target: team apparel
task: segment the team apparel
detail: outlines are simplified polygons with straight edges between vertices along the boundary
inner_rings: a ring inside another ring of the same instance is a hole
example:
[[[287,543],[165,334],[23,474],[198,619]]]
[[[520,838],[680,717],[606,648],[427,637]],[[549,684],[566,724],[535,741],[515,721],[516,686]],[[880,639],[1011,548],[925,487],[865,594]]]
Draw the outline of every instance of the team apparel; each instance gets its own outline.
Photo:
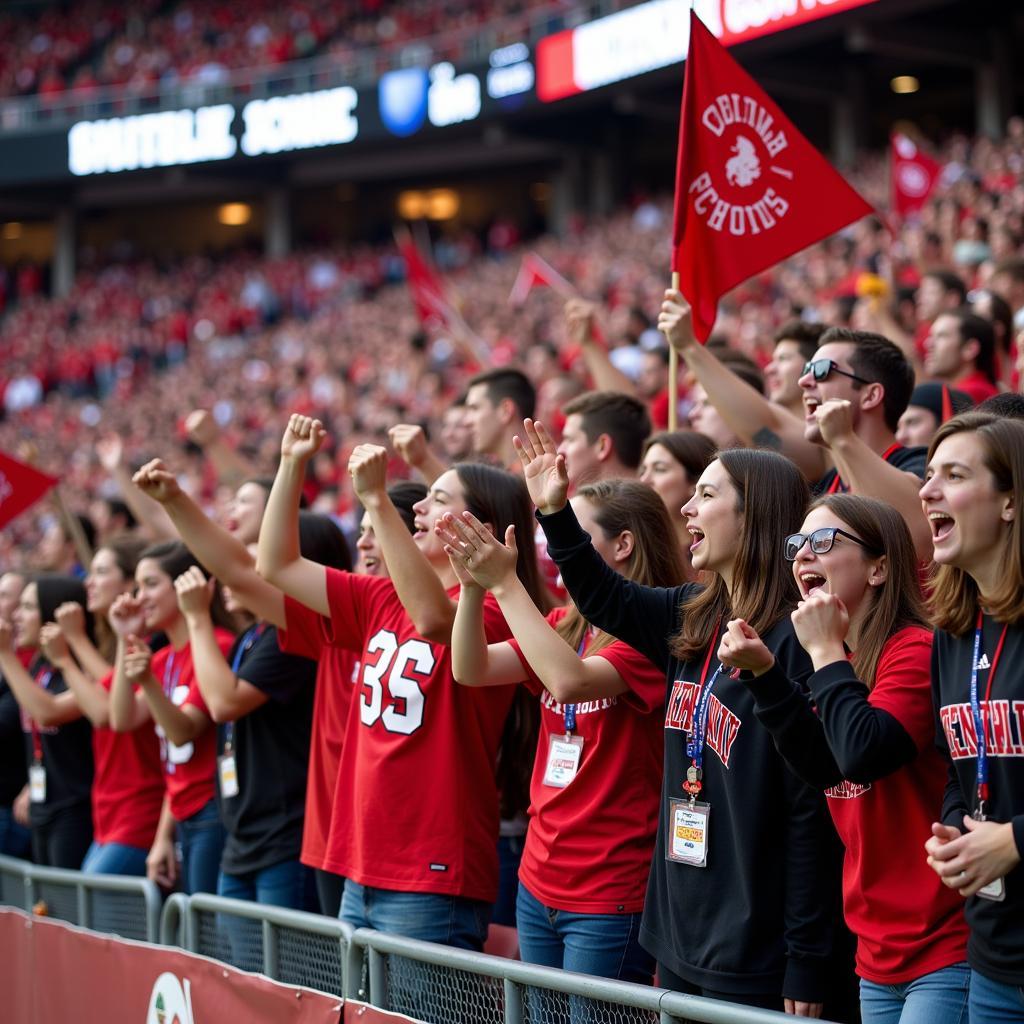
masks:
[[[531,784],[530,822],[519,873],[521,883],[545,906],[577,913],[610,914],[642,911],[658,822],[663,750],[664,675],[647,658],[620,641],[615,641],[593,655],[611,663],[630,690],[617,696],[576,703],[570,713],[576,717],[573,734],[582,740],[579,763],[570,782],[562,788],[545,783],[550,744],[564,741],[567,710],[542,685],[514,639],[510,641],[529,676],[525,684],[541,701],[541,724]],[[552,610],[547,619],[553,628],[568,613],[566,608]]]
[[[897,469],[914,474],[923,480],[927,457],[927,448],[919,446],[910,447],[894,444],[880,456],[890,465]],[[836,469],[832,467],[811,489],[813,494],[817,495],[847,492],[848,488],[844,481],[840,478]]]
[[[1010,823],[1018,852],[1024,857],[1024,677],[1020,671],[1024,660],[1024,626],[1005,626],[984,615],[978,647],[976,686],[979,713],[985,722],[985,757],[988,778],[985,811],[988,821]],[[932,659],[933,700],[937,713],[936,745],[951,769],[940,819],[964,831],[963,817],[976,811],[979,770],[979,743],[971,697],[972,666],[974,662],[975,630],[958,637],[943,631],[936,631]],[[998,902],[976,895],[966,899],[965,914],[970,930],[967,960],[976,971],[993,981],[1012,986],[1024,986],[1024,864],[1019,863],[1003,878],[1003,900]]]
[[[769,734],[753,720],[753,699],[744,685],[709,663],[719,644],[724,622],[698,660],[682,663],[670,653],[669,642],[678,629],[682,605],[700,590],[695,583],[669,589],[642,587],[621,577],[604,563],[568,505],[561,512],[539,518],[549,541],[549,549],[579,610],[589,622],[624,641],[662,668],[667,685],[664,727],[664,770],[657,842],[643,914],[640,942],[658,961],[689,984],[719,993],[765,997],[773,993],[800,1001],[819,1002],[824,999],[840,877],[838,857],[832,858],[833,833],[823,797],[798,779],[777,752]],[[789,677],[804,682],[812,669],[786,617],[761,637]],[[680,800],[686,810],[692,744],[698,735],[703,739],[701,802],[711,808],[700,823],[670,822],[670,809]],[[702,843],[706,856],[703,868],[669,858],[672,847],[690,841]]]
[[[935,748],[930,671],[932,633],[915,625],[895,633],[882,648],[871,691],[858,679],[849,661],[832,663],[813,674],[808,681],[818,714],[808,706],[805,695],[777,669],[749,681],[758,719],[770,730],[781,752],[802,778],[824,790],[835,826],[846,850],[843,881],[845,917],[857,940],[857,974],[878,985],[900,985],[965,960],[967,936],[962,897],[944,885],[922,855],[922,846],[938,813],[946,780],[946,767]]]
[[[152,723],[145,723],[135,730],[120,733],[106,727],[93,727],[92,738],[95,773],[92,790],[92,808],[95,841],[100,844],[118,843],[147,850],[152,845],[161,812],[165,789],[160,743]],[[112,671],[100,680],[100,685],[109,693],[114,676]]]
[[[159,741],[167,794],[172,815],[177,822],[187,820],[214,799],[217,748],[216,729],[207,727],[193,740],[181,746],[171,743],[158,724],[155,728]],[[196,706],[208,718],[212,718],[197,684],[189,643],[177,651],[169,644],[151,656],[151,670],[171,702],[177,707]],[[226,658],[235,637],[225,629],[214,628],[217,645]]]
[[[317,663],[305,806],[305,815],[300,859],[305,865],[324,870],[334,806],[347,798],[346,787],[339,778],[339,766],[358,660],[355,654],[331,643],[331,621],[285,594],[285,616],[287,629],[278,631],[278,640],[282,651],[312,659]]]
[[[497,894],[499,794],[495,780],[495,763],[503,726],[514,695],[514,686],[481,690],[457,685],[452,675],[449,647],[424,640],[416,631],[390,580],[326,569],[332,641],[360,654],[361,669],[355,698],[351,703],[338,778],[344,781],[345,799],[336,804],[325,868],[362,885],[391,890],[440,894],[492,902]],[[489,643],[509,639],[509,631],[491,595],[484,603],[485,630]],[[457,586],[448,595],[457,599]]]

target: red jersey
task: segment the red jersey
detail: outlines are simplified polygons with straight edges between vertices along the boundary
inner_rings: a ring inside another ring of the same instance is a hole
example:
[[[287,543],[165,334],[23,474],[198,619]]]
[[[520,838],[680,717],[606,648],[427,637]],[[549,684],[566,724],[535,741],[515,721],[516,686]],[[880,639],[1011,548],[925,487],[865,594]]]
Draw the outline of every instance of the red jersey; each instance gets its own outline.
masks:
[[[118,843],[148,850],[153,841],[161,811],[165,788],[161,759],[161,746],[154,728],[147,723],[129,732],[119,733],[104,727],[94,727],[92,733],[95,772],[92,790],[93,826],[96,843]],[[114,677],[111,671],[99,682],[109,692]]]
[[[347,790],[339,784],[339,766],[354,679],[359,663],[355,653],[330,644],[330,621],[285,594],[285,617],[287,629],[278,631],[278,643],[282,651],[307,657],[317,661],[317,672],[308,771],[302,847],[300,861],[319,870],[324,868],[335,800],[344,801],[348,796]]]
[[[845,919],[858,939],[857,974],[879,985],[900,984],[966,959],[967,928],[960,895],[945,886],[926,862],[922,845],[931,833],[931,823],[939,819],[948,769],[935,747],[935,720],[930,679],[932,632],[920,627],[908,627],[890,638],[882,651],[868,703],[893,715],[919,748],[918,758],[892,774],[866,786],[846,781],[826,791],[829,809],[846,850],[843,877]]]
[[[647,658],[621,641],[615,641],[593,655],[611,663],[630,690],[618,696],[576,703],[576,735],[584,740],[577,774],[564,789],[544,784],[550,739],[565,735],[564,708],[544,687],[526,661],[515,639],[511,641],[529,675],[526,686],[541,699],[541,723],[531,785],[530,822],[520,868],[520,881],[543,905],[572,912],[595,914],[638,913],[643,909],[649,871],[656,838],[663,767],[665,676]],[[547,615],[552,627],[568,612],[562,607]]]
[[[424,640],[416,631],[390,580],[326,569],[333,642],[361,653],[358,687],[350,706],[339,776],[344,781],[345,799],[336,806],[325,868],[363,885],[407,892],[427,892],[492,902],[497,894],[499,797],[495,776],[495,762],[504,723],[514,695],[514,687],[478,689],[457,685],[452,675],[449,647]],[[485,632],[490,643],[508,639],[509,631],[492,595],[484,603]],[[448,593],[457,599],[458,587]]]
[[[217,751],[216,729],[208,727],[194,740],[181,746],[168,742],[161,727],[156,726],[156,733],[160,740],[160,752],[164,768],[166,792],[170,802],[171,813],[176,821],[187,820],[215,797],[215,776]],[[151,669],[169,699],[178,707],[193,705],[210,718],[210,714],[197,684],[189,643],[177,651],[169,644],[152,656]],[[221,652],[227,657],[235,638],[228,630],[215,628],[215,636]]]
[[[968,395],[976,405],[997,394],[999,389],[982,371],[977,370],[967,376],[956,381],[952,386]]]

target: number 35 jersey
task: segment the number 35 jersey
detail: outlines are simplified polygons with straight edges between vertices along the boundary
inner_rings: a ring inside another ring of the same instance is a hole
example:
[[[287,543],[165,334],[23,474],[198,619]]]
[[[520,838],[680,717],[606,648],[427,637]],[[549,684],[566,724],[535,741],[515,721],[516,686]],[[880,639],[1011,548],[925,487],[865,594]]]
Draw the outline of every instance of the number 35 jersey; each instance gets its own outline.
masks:
[[[418,635],[390,580],[326,570],[332,642],[360,653],[361,667],[350,706],[337,784],[348,798],[336,801],[325,868],[364,885],[399,891],[444,894],[491,902],[497,897],[499,798],[495,777],[496,755],[516,687],[473,688],[457,685],[452,674],[450,649]],[[485,632],[490,643],[509,639],[510,633],[493,597],[488,594],[484,607]],[[454,587],[448,595],[457,601],[460,588]]]

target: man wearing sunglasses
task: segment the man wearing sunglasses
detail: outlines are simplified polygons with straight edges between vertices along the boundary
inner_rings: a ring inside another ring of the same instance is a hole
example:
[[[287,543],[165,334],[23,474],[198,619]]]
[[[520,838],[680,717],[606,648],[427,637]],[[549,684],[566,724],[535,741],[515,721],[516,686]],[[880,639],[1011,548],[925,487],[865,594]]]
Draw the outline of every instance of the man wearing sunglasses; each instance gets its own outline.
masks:
[[[925,448],[904,448],[896,442],[895,431],[913,390],[914,372],[900,348],[879,334],[834,327],[822,334],[819,347],[798,380],[803,397],[802,419],[764,397],[732,375],[710,350],[697,343],[693,333],[689,306],[679,291],[667,291],[658,326],[664,331],[725,421],[745,443],[775,448],[794,460],[816,493],[847,491],[883,500],[897,508],[907,521],[920,558],[931,557],[931,534],[917,495],[924,469]]]

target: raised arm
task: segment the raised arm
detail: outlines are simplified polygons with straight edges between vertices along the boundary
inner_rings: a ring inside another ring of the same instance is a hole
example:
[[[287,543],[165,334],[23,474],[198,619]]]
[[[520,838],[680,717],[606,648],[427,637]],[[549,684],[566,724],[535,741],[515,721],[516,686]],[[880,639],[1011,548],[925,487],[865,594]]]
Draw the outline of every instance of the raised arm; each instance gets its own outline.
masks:
[[[227,487],[236,488],[247,479],[257,475],[254,466],[225,440],[213,415],[208,410],[198,409],[190,413],[185,421],[185,430],[190,440],[202,449],[204,455],[209,459],[217,474],[219,482]]]
[[[606,349],[597,338],[595,327],[596,306],[582,298],[572,298],[566,302],[565,311],[567,332],[571,341],[579,346],[585,365],[592,378],[595,389],[619,392],[635,396],[637,392],[636,383],[613,364]]]
[[[145,696],[136,692],[125,671],[125,662],[128,651],[128,638],[141,633],[144,627],[144,619],[139,601],[133,595],[123,594],[116,599],[110,610],[109,618],[117,639],[115,659],[108,711],[110,729],[119,732],[131,731],[152,718]]]
[[[160,459],[145,464],[133,477],[134,486],[162,505],[182,540],[211,575],[230,588],[241,604],[259,618],[281,627],[285,625],[284,597],[281,591],[258,574],[255,562],[242,542],[206,516],[196,503],[179,486],[176,479]]]
[[[326,433],[320,421],[293,413],[283,435],[279,467],[267,503],[259,535],[257,571],[268,582],[301,603],[323,615],[330,615],[325,567],[300,556],[298,521],[299,502],[307,463],[320,448]]]
[[[146,643],[136,636],[127,637],[123,659],[123,671],[127,682],[140,688],[147,702],[154,721],[161,727],[169,742],[177,746],[182,746],[194,740],[211,726],[210,719],[196,705],[187,704],[180,707],[172,702],[151,669],[152,652]]]
[[[0,621],[0,669],[21,709],[41,728],[55,727],[80,718],[82,713],[72,693],[51,694],[39,686],[22,664],[14,650],[12,632],[9,623]]]
[[[268,697],[258,688],[238,677],[224,656],[218,644],[210,612],[213,589],[212,581],[207,581],[198,567],[193,566],[175,579],[175,588],[179,606],[185,618],[190,638],[190,647],[197,684],[214,722],[219,723],[237,720],[267,702]]]
[[[428,487],[447,470],[447,466],[437,456],[428,444],[423,428],[416,424],[398,424],[388,429],[388,439],[393,448],[405,462],[419,474]]]
[[[55,609],[55,620],[67,644],[82,670],[93,682],[97,682],[108,674],[112,667],[100,653],[89,637],[86,628],[85,615],[82,606],[76,602],[64,602]]]
[[[597,699],[619,695],[627,691],[628,687],[612,664],[604,658],[582,658],[550,625],[534,604],[516,573],[517,550],[514,527],[508,526],[504,546],[470,513],[466,512],[458,519],[450,515],[446,517],[440,531],[453,564],[460,562],[478,585],[493,593],[526,661],[545,688],[561,703]]]
[[[350,458],[349,467],[355,492],[368,515],[398,597],[420,635],[432,642],[449,644],[455,617],[455,603],[449,598],[444,585],[413,539],[386,492],[387,450],[379,445],[362,444],[356,447]]]
[[[698,343],[693,332],[690,306],[678,291],[668,290],[657,323],[674,349],[678,352],[707,394],[709,400],[733,432],[746,443],[774,448],[791,459],[808,480],[818,480],[828,468],[825,450],[805,439],[803,423],[789,412],[772,403],[754,388],[739,378],[717,359],[713,352]]]
[[[178,539],[173,525],[160,505],[150,499],[132,486],[132,476],[124,461],[123,441],[116,435],[111,435],[98,441],[96,445],[96,451],[102,466],[118,484],[123,500],[150,539],[154,541]]]
[[[646,587],[627,580],[609,567],[593,547],[590,536],[583,530],[567,502],[568,480],[564,457],[557,453],[553,442],[542,424],[528,419],[524,421],[524,434],[513,442],[522,463],[525,482],[540,514],[539,521],[547,537],[549,555],[560,569],[563,581],[576,606],[587,621],[632,646],[665,671],[669,663],[668,638],[678,629],[678,601],[682,590]]]
[[[103,686],[89,678],[72,657],[66,637],[59,625],[48,623],[42,627],[40,634],[41,647],[48,661],[59,671],[82,714],[96,727],[106,727],[109,721],[109,696]],[[81,610],[77,604],[72,606]]]

